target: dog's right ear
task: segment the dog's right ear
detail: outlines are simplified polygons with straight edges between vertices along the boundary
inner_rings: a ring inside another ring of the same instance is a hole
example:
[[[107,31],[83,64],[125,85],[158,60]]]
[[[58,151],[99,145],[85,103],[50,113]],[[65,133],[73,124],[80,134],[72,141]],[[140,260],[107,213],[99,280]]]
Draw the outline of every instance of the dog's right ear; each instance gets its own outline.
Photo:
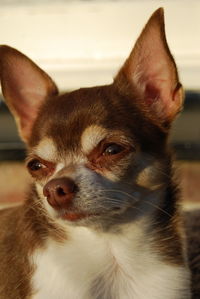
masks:
[[[58,93],[57,87],[49,76],[27,57],[15,49],[4,45],[0,47],[0,79],[2,88],[2,92],[9,108],[13,114],[17,123],[20,134],[22,138],[25,142],[28,142],[34,122],[37,116],[40,107],[45,99]]]

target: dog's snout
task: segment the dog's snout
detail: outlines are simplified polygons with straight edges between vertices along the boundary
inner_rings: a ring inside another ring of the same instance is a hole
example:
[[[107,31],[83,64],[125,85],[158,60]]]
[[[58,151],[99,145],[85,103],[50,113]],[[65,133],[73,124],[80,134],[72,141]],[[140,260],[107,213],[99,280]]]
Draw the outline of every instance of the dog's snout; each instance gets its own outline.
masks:
[[[63,177],[63,178],[52,179],[52,180],[47,183],[44,187],[43,192],[44,196],[48,198],[47,199],[50,205],[55,208],[67,208],[71,204],[74,197],[78,189],[75,183],[72,179]]]

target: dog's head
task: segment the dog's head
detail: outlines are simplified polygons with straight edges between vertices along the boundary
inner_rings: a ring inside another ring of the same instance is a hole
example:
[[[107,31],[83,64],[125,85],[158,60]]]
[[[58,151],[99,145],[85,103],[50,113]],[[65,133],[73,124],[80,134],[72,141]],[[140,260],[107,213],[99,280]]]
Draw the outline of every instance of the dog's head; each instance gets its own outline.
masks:
[[[167,170],[168,156],[167,140],[170,124],[182,107],[182,89],[178,79],[176,66],[165,39],[163,10],[159,9],[151,17],[138,39],[130,55],[113,81],[110,85],[79,89],[75,91],[59,95],[57,88],[51,78],[28,58],[16,50],[6,46],[0,47],[0,74],[3,94],[11,111],[15,116],[20,133],[28,148],[27,168],[35,179],[39,200],[51,217],[61,219],[67,223],[86,225],[102,224],[108,225],[132,220],[142,211],[150,210],[154,205],[153,201],[160,202],[159,194],[165,189],[168,176]]]

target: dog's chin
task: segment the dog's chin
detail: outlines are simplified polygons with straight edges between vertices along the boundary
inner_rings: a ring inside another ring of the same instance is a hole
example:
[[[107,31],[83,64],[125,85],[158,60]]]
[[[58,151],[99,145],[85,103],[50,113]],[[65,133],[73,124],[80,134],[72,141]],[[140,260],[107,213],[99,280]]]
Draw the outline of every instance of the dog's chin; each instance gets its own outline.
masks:
[[[122,208],[116,209],[111,209],[99,212],[100,211],[81,211],[76,209],[70,210],[64,210],[56,211],[56,217],[59,221],[60,219],[64,225],[77,226],[84,226],[89,228],[89,227],[96,230],[105,231],[118,227],[119,227],[124,224],[132,222],[137,218],[137,214],[135,210],[131,208],[124,207]]]

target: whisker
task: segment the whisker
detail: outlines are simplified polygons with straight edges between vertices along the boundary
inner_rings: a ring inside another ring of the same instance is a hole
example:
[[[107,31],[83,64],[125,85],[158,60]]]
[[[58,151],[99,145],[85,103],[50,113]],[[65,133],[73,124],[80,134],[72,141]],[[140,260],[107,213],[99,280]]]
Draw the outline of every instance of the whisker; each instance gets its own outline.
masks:
[[[103,192],[115,192],[120,193],[124,195],[126,195],[132,199],[134,199],[135,201],[139,200],[137,198],[130,194],[124,191],[117,189],[103,189],[105,190],[101,189],[98,191]]]
[[[158,210],[162,211],[163,213],[171,217],[172,217],[172,215],[168,213],[168,212],[156,205],[151,202],[144,199],[141,199],[141,201],[157,209]],[[123,194],[126,195],[132,199],[137,200],[139,200],[134,197],[134,196],[126,192],[116,189],[110,189],[106,190],[99,190],[102,191],[107,192],[105,191],[112,192],[118,192]]]
[[[168,212],[156,205],[151,202],[150,202],[146,200],[142,200],[142,201],[151,206],[159,210],[170,217],[172,217],[172,215],[168,213]]]

